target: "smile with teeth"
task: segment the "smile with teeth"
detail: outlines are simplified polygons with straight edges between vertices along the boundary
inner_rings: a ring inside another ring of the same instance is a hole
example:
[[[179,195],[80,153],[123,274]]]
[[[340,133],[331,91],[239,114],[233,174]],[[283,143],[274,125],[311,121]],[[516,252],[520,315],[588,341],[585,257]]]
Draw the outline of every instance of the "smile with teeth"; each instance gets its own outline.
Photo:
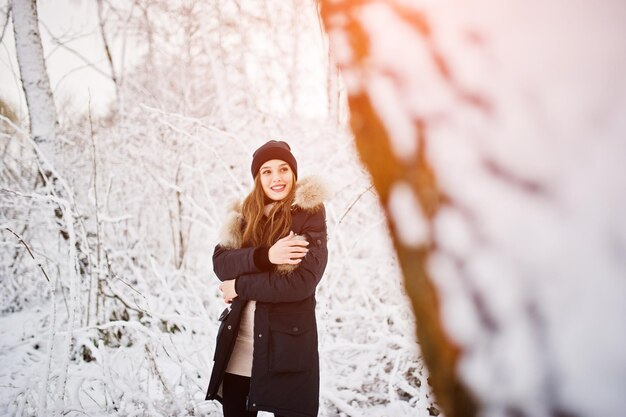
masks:
[[[285,189],[286,185],[284,184],[280,185],[275,185],[270,187],[272,191],[277,192],[281,192]]]

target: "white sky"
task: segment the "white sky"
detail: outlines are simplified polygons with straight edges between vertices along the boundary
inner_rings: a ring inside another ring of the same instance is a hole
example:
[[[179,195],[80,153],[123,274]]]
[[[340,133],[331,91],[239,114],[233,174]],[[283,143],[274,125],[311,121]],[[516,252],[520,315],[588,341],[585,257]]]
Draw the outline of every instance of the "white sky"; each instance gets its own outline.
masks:
[[[97,9],[96,2],[75,0],[39,0],[38,5],[41,35],[46,56],[46,63],[57,108],[67,110],[68,105],[72,111],[86,112],[90,95],[93,114],[103,114],[114,97],[114,84],[108,76],[110,72],[106,59],[97,18]],[[295,104],[299,113],[311,117],[325,117],[327,97],[324,90],[326,73],[325,52],[322,45],[311,37],[304,36],[300,38],[299,65],[298,92],[299,98]],[[12,105],[19,116],[23,117],[27,114],[26,107],[19,79],[19,71],[16,60],[12,23],[8,23],[0,50],[0,97]],[[124,62],[125,72],[129,71],[134,63],[139,57],[138,53],[133,54],[134,49],[130,45],[125,48]],[[118,73],[122,62],[121,48],[112,46],[113,59]],[[0,26],[4,23],[7,0],[0,0],[2,15]],[[299,18],[303,19],[316,17],[309,10]],[[302,22],[298,24],[315,26],[314,22]],[[263,41],[263,36],[258,36],[256,41]],[[58,41],[63,42],[67,47],[59,46]]]
[[[113,97],[114,85],[111,80],[87,65],[86,60],[105,73],[109,73],[108,64],[105,57],[97,20],[96,2],[69,0],[40,0],[38,7],[40,22],[40,27],[48,71],[57,106],[71,106],[79,111],[86,109],[91,95],[92,110],[97,114],[103,112]],[[12,23],[7,26],[0,50],[0,97],[14,106],[18,115],[23,117],[27,113],[19,79],[19,71],[16,60]],[[51,36],[49,32],[73,50],[79,52],[83,59],[66,48],[59,46]],[[2,22],[3,24],[7,1],[2,1]]]

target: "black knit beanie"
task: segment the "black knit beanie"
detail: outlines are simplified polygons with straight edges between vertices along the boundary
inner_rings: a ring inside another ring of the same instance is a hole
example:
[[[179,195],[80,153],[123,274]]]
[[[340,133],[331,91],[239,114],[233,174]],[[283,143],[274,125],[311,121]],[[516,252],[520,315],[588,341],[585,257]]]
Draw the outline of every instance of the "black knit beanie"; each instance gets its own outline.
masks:
[[[294,173],[296,180],[297,178],[297,161],[291,152],[290,147],[286,142],[280,141],[270,140],[260,147],[254,152],[251,167],[252,176],[254,179],[259,170],[264,163],[270,160],[277,159],[285,161],[291,168]]]

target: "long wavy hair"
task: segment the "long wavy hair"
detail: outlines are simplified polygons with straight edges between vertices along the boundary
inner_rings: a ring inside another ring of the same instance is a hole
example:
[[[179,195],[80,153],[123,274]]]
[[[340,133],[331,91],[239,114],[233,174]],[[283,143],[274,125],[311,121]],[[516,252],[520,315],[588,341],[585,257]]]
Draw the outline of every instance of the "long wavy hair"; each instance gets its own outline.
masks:
[[[292,172],[293,178],[293,182],[291,190],[285,198],[279,201],[276,201],[268,216],[264,216],[264,207],[268,201],[262,186],[259,173],[256,175],[254,181],[254,187],[250,194],[244,199],[242,206],[242,213],[244,221],[243,243],[245,246],[266,247],[270,247],[279,239],[289,234],[292,224],[292,220],[291,207],[295,199],[296,179]]]

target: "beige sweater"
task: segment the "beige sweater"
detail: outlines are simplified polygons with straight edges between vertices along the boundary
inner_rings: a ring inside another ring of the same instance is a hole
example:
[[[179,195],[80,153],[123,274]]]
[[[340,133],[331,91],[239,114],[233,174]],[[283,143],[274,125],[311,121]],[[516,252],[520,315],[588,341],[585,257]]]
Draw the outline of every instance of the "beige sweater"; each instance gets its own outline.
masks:
[[[231,357],[225,372],[242,376],[250,377],[252,368],[253,350],[254,312],[255,314],[256,301],[249,301],[243,311],[239,330]]]

